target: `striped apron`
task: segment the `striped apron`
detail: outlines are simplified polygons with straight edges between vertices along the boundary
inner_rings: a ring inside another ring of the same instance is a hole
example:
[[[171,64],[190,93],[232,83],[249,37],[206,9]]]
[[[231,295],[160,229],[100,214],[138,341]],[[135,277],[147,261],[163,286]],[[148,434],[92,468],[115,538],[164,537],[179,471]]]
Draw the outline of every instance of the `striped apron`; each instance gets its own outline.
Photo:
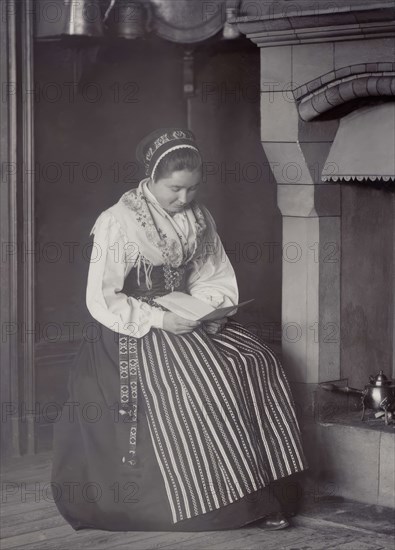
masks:
[[[209,334],[201,327],[186,335],[177,335],[155,328],[141,338],[119,335],[120,391],[121,413],[130,415],[130,431],[128,450],[122,458],[133,468],[144,457],[139,457],[136,446],[137,428],[137,392],[142,391],[152,443],[165,486],[174,523],[218,509],[269,485],[273,481],[301,471],[307,467],[301,444],[301,438],[289,385],[280,362],[271,349],[258,338],[233,320],[229,320],[218,334]],[[134,270],[129,274],[122,292],[151,303],[155,296],[166,294],[161,267],[154,267],[151,289],[136,284]]]

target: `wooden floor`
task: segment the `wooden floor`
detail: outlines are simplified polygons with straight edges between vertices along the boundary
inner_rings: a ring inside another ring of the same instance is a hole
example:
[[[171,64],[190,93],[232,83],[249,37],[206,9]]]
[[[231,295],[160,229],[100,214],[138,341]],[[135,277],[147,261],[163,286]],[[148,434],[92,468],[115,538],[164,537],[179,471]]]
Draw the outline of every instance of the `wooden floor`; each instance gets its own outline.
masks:
[[[189,533],[134,532],[113,532],[93,530],[74,531],[59,514],[52,498],[49,482],[51,457],[49,453],[19,458],[3,466],[2,482],[1,529],[0,550],[14,549],[35,550],[64,550],[75,549],[106,550],[110,549],[127,550],[147,550],[163,548],[189,550],[207,549],[230,550],[237,549],[286,550],[322,550],[333,549],[356,550],[395,550],[393,518],[389,509],[336,500],[322,502],[312,497],[305,505],[301,514],[293,520],[293,526],[283,531],[265,532],[255,526],[232,531]]]

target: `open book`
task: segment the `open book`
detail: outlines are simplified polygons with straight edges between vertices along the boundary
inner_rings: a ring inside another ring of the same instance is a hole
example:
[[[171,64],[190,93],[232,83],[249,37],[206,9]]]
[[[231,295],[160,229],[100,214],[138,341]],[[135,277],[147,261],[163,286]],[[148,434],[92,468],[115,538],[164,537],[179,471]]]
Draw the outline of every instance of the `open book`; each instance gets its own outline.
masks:
[[[214,308],[210,305],[188,294],[182,292],[174,291],[164,296],[154,299],[157,303],[165,307],[169,310],[186,319],[197,321],[212,321],[219,320],[226,316],[235,314],[238,308],[253,301],[253,299],[243,302],[233,306]]]

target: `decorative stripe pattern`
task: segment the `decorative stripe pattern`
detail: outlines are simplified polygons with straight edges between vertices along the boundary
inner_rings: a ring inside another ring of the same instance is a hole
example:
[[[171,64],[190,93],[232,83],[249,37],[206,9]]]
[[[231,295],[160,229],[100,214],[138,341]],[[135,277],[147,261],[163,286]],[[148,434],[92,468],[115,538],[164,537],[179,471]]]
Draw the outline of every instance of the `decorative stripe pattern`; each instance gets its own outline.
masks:
[[[144,397],[152,441],[165,484],[174,522],[214,510],[231,503],[267,485],[272,481],[304,469],[306,464],[301,445],[300,434],[289,386],[280,363],[271,350],[254,335],[234,321],[228,321],[223,330],[215,335],[208,335],[202,328],[181,336],[154,329],[140,339],[124,336],[125,340],[134,340],[137,347],[139,384]]]
[[[129,447],[128,451],[129,457],[127,461],[131,466],[137,465],[136,450],[137,428],[137,402],[138,380],[138,364],[137,343],[135,338],[129,338],[128,336],[119,334],[119,356],[120,378],[120,401],[121,407],[119,413],[122,415],[128,414],[130,418]],[[123,455],[122,462],[126,461],[126,457]]]

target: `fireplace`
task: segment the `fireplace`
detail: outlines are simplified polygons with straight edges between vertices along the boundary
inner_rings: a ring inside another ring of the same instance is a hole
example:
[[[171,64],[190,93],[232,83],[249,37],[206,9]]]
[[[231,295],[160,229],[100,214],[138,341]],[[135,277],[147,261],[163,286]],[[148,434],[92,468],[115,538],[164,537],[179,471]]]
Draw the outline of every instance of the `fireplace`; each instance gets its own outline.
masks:
[[[367,502],[394,506],[393,453],[389,434],[370,432],[365,423],[349,426],[344,415],[337,423],[322,418],[321,393],[330,395],[332,409],[341,410],[344,396],[319,391],[317,383],[327,382],[364,388],[370,374],[375,375],[381,368],[388,377],[394,376],[394,355],[395,207],[393,151],[393,105],[395,94],[394,40],[395,12],[390,2],[346,2],[335,10],[318,1],[315,11],[281,2],[259,2],[260,13],[245,14],[237,19],[238,28],[261,49],[261,141],[277,183],[277,198],[283,221],[283,246],[294,242],[300,252],[297,262],[283,262],[282,307],[282,326],[295,326],[298,335],[292,340],[283,337],[282,349],[285,368],[291,379],[306,440],[306,447],[316,479],[332,481],[338,494]],[[355,447],[365,450],[354,462]]]

